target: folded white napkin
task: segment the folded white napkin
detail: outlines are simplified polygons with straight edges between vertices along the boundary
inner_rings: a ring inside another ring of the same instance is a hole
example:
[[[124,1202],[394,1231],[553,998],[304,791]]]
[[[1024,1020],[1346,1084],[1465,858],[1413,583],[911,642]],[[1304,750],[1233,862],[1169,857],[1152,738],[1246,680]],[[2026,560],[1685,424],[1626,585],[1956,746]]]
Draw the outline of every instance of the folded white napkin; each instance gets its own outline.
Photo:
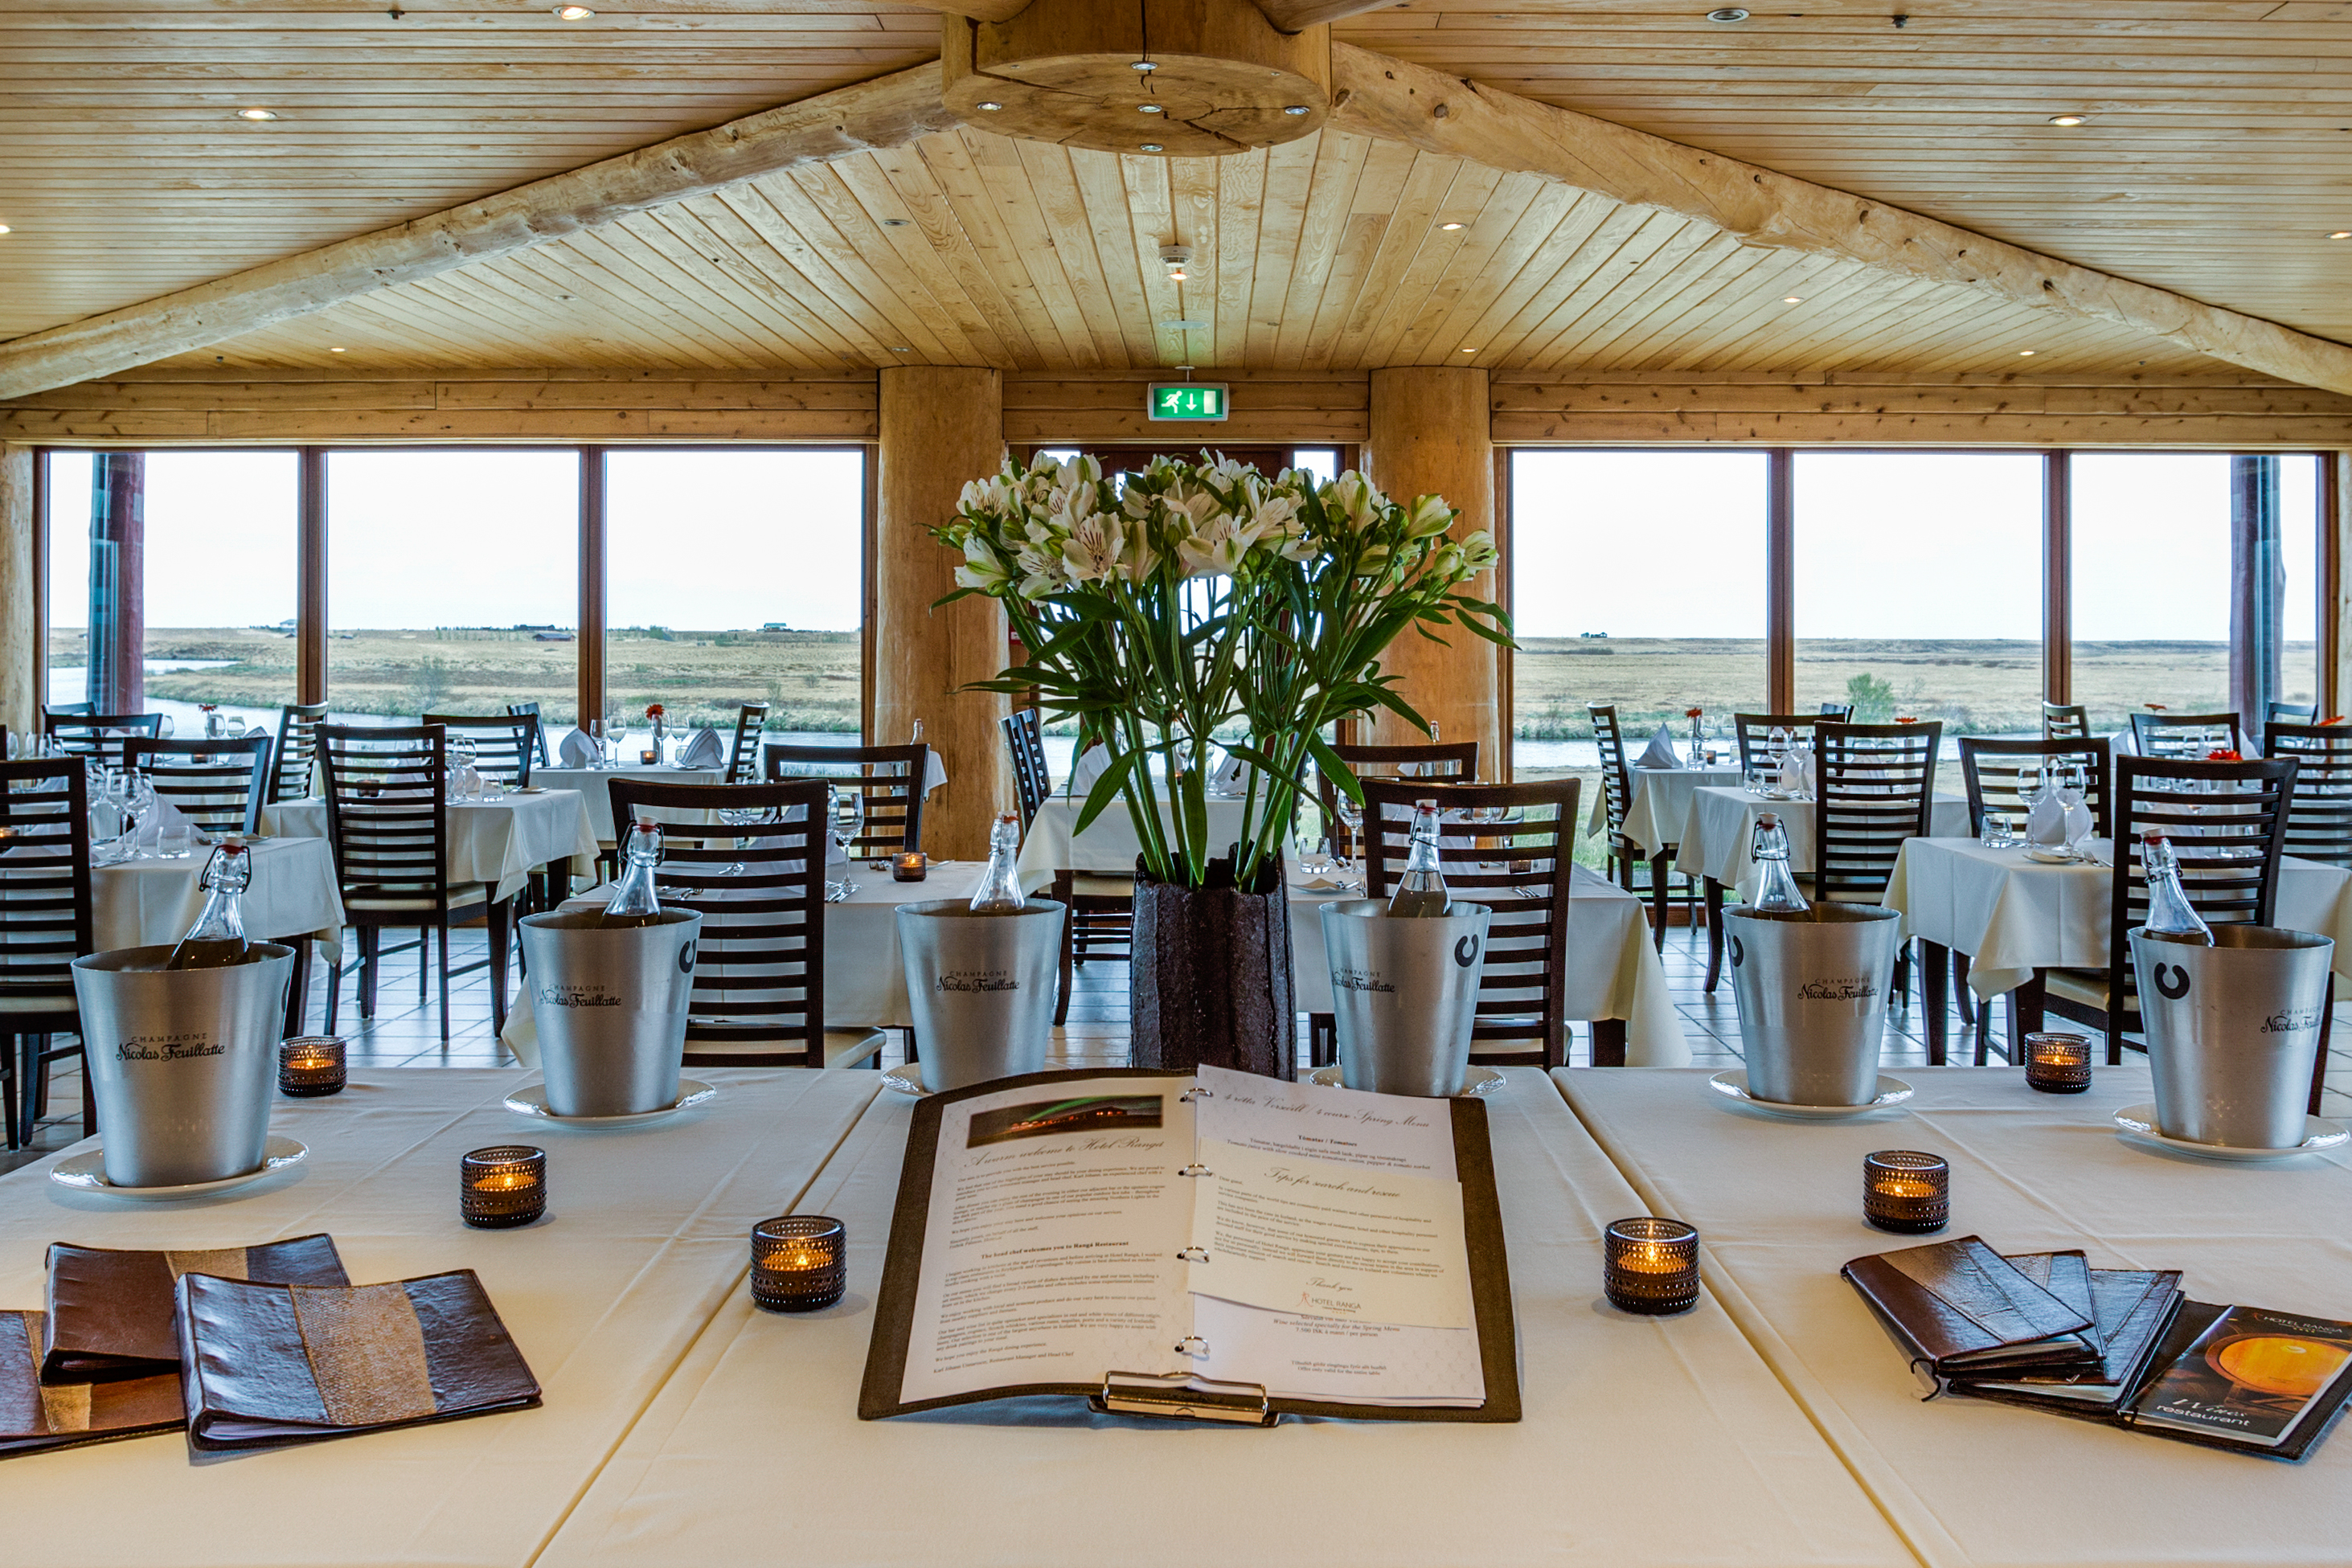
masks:
[[[1232,754],[1226,753],[1212,775],[1208,789],[1211,794],[1222,797],[1240,797],[1246,793],[1250,771],[1249,765]]]
[[[1675,749],[1670,730],[1666,725],[1660,724],[1643,754],[1637,758],[1635,766],[1640,768],[1669,769],[1681,768],[1681,759]]]
[[[947,782],[947,775],[940,751],[934,747],[928,752],[922,792],[926,796]]]
[[[707,725],[696,730],[689,741],[680,750],[677,758],[677,766],[688,768],[716,768],[723,765],[724,747],[716,730]]]
[[[1076,758],[1066,788],[1066,793],[1082,797],[1089,791],[1107,768],[1109,759],[1108,749],[1098,744],[1087,747]]]
[[[2067,810],[2056,791],[2049,791],[2031,809],[2024,837],[2028,844],[2046,848],[2063,848],[2066,841]]]
[[[558,749],[559,765],[564,768],[583,769],[594,767],[598,758],[596,742],[582,729],[575,727],[561,739]]]
[[[1812,760],[1810,751],[1802,747],[1793,747],[1783,755],[1776,782],[1780,790],[1792,795],[1809,794],[1812,788]]]
[[[152,807],[137,826],[137,845],[142,852],[152,853],[160,838],[167,830],[194,834],[194,824],[187,822],[184,814],[166,798],[159,794]]]

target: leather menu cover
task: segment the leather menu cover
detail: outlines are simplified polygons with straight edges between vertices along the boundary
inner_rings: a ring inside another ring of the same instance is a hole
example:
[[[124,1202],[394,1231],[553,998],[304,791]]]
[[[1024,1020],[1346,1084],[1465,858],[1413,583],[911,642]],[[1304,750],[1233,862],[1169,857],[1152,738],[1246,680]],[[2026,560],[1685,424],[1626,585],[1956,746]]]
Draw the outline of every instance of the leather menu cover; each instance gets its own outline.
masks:
[[[2080,1336],[2092,1327],[2089,1313],[2073,1309],[2023,1274],[1976,1236],[1855,1259],[1841,1271],[1912,1356],[1914,1367],[1942,1378],[1969,1364],[2012,1367],[2091,1360],[2098,1354]]]
[[[2092,1350],[2103,1350],[2104,1343],[2086,1254],[2080,1249],[2030,1254],[2005,1255],[2008,1261],[2031,1281],[2050,1292],[2070,1309],[2090,1319],[2093,1326],[2079,1335]]]
[[[2089,1278],[2104,1352],[2101,1362],[2083,1368],[2010,1371],[1954,1378],[1953,1392],[2091,1417],[2112,1417],[2133,1395],[2147,1374],[2161,1341],[2179,1312],[2184,1297],[2179,1270],[2091,1270]]]
[[[270,1283],[340,1286],[349,1282],[331,1236],[318,1234],[250,1247],[166,1251],[110,1249],[54,1242],[47,1252],[47,1307],[40,1373],[48,1381],[177,1374],[180,1344],[174,1322],[174,1282],[184,1272]]]
[[[78,1382],[45,1386],[37,1376],[43,1334],[40,1312],[0,1311],[0,1458],[177,1429],[184,1421],[179,1377],[173,1373],[97,1383]]]
[[[201,1452],[265,1448],[538,1406],[541,1389],[472,1270],[381,1284],[342,1288],[253,1283],[186,1272],[178,1281],[181,1357],[190,1446]]]

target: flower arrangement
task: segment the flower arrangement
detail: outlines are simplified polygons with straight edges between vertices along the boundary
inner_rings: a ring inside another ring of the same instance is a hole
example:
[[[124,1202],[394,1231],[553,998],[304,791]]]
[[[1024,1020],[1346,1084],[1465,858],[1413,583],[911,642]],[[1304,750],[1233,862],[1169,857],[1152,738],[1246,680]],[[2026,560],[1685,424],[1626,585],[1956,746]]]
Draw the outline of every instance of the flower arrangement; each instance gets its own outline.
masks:
[[[1352,471],[1327,483],[1297,469],[1273,476],[1205,452],[1199,462],[1155,459],[1148,468],[1108,481],[1091,456],[1065,464],[1047,455],[965,486],[955,517],[931,531],[964,556],[953,599],[982,593],[1002,601],[1027,659],[978,687],[1016,694],[1034,688],[1048,716],[1076,720],[1082,747],[1099,742],[1111,758],[1080,810],[1079,831],[1122,798],[1135,824],[1147,875],[1187,888],[1210,885],[1212,854],[1206,802],[1212,738],[1223,731],[1229,752],[1249,765],[1234,883],[1255,887],[1293,821],[1310,760],[1351,797],[1361,799],[1356,779],[1322,737],[1327,725],[1382,707],[1427,730],[1379,666],[1379,654],[1409,628],[1424,637],[1450,625],[1510,646],[1507,612],[1460,590],[1496,559],[1488,534],[1448,537],[1458,514],[1436,496],[1400,504]],[[1171,809],[1162,817],[1153,761],[1162,768]]]

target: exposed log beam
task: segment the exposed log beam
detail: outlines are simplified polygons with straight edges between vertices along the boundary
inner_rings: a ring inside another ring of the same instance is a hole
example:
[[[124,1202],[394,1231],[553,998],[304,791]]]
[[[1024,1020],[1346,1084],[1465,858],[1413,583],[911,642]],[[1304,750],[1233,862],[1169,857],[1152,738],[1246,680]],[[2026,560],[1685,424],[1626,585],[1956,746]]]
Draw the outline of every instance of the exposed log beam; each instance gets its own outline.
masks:
[[[907,0],[908,4],[943,14],[968,17],[980,22],[1002,22],[1009,20],[1027,6],[1029,0]]]
[[[1278,29],[1294,34],[1317,24],[1334,22],[1370,11],[1385,9],[1397,0],[1256,0],[1257,5]]]
[[[783,170],[897,146],[957,124],[941,101],[940,68],[929,62],[566,172],[387,229],[367,234],[160,298],[0,344],[0,400],[103,376],[308,314],[352,298],[532,246],[545,241]]]
[[[1996,297],[2144,331],[2224,361],[2307,385],[2352,393],[2352,347],[2102,273],[1915,214],[1335,41],[1333,45],[1334,129],[1386,138],[1500,171],[1528,172],[1628,203],[1670,211],[1716,225],[1746,244],[1846,257],[1900,276],[1969,287]]]

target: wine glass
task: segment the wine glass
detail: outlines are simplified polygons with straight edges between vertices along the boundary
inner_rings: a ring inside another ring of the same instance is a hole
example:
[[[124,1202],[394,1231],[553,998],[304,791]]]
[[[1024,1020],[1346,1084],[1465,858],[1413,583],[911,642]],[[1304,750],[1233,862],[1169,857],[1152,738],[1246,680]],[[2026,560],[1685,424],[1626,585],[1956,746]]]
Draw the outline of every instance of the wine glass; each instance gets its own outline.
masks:
[[[141,846],[142,838],[152,842],[152,822],[157,801],[152,783],[143,773],[126,768],[130,779],[125,787],[123,832],[131,841],[128,858],[145,858]]]
[[[721,821],[735,828],[746,828],[775,821],[775,809],[772,807],[720,807],[719,812]],[[740,861],[730,864],[717,874],[723,876],[743,875],[747,867]],[[736,837],[736,847],[741,849],[746,835],[739,833]]]
[[[1768,731],[1766,748],[1768,758],[1776,768],[1783,761],[1790,743],[1790,732],[1787,727],[1775,726]]]
[[[1343,792],[1338,796],[1336,809],[1339,821],[1346,831],[1349,852],[1343,859],[1343,868],[1348,876],[1346,884],[1360,891],[1363,884],[1359,874],[1361,831],[1363,823],[1363,808],[1361,803]]]
[[[2064,814],[2065,848],[2068,854],[2078,861],[2088,858],[2083,847],[2093,829],[2093,818],[2085,804],[2087,790],[2087,769],[2081,762],[2068,762],[2055,768],[2057,800]]]
[[[845,862],[849,860],[864,824],[866,801],[863,789],[854,785],[837,785],[832,789],[831,818],[835,841],[842,847]],[[843,897],[856,893],[860,885],[845,875],[842,884]]]

